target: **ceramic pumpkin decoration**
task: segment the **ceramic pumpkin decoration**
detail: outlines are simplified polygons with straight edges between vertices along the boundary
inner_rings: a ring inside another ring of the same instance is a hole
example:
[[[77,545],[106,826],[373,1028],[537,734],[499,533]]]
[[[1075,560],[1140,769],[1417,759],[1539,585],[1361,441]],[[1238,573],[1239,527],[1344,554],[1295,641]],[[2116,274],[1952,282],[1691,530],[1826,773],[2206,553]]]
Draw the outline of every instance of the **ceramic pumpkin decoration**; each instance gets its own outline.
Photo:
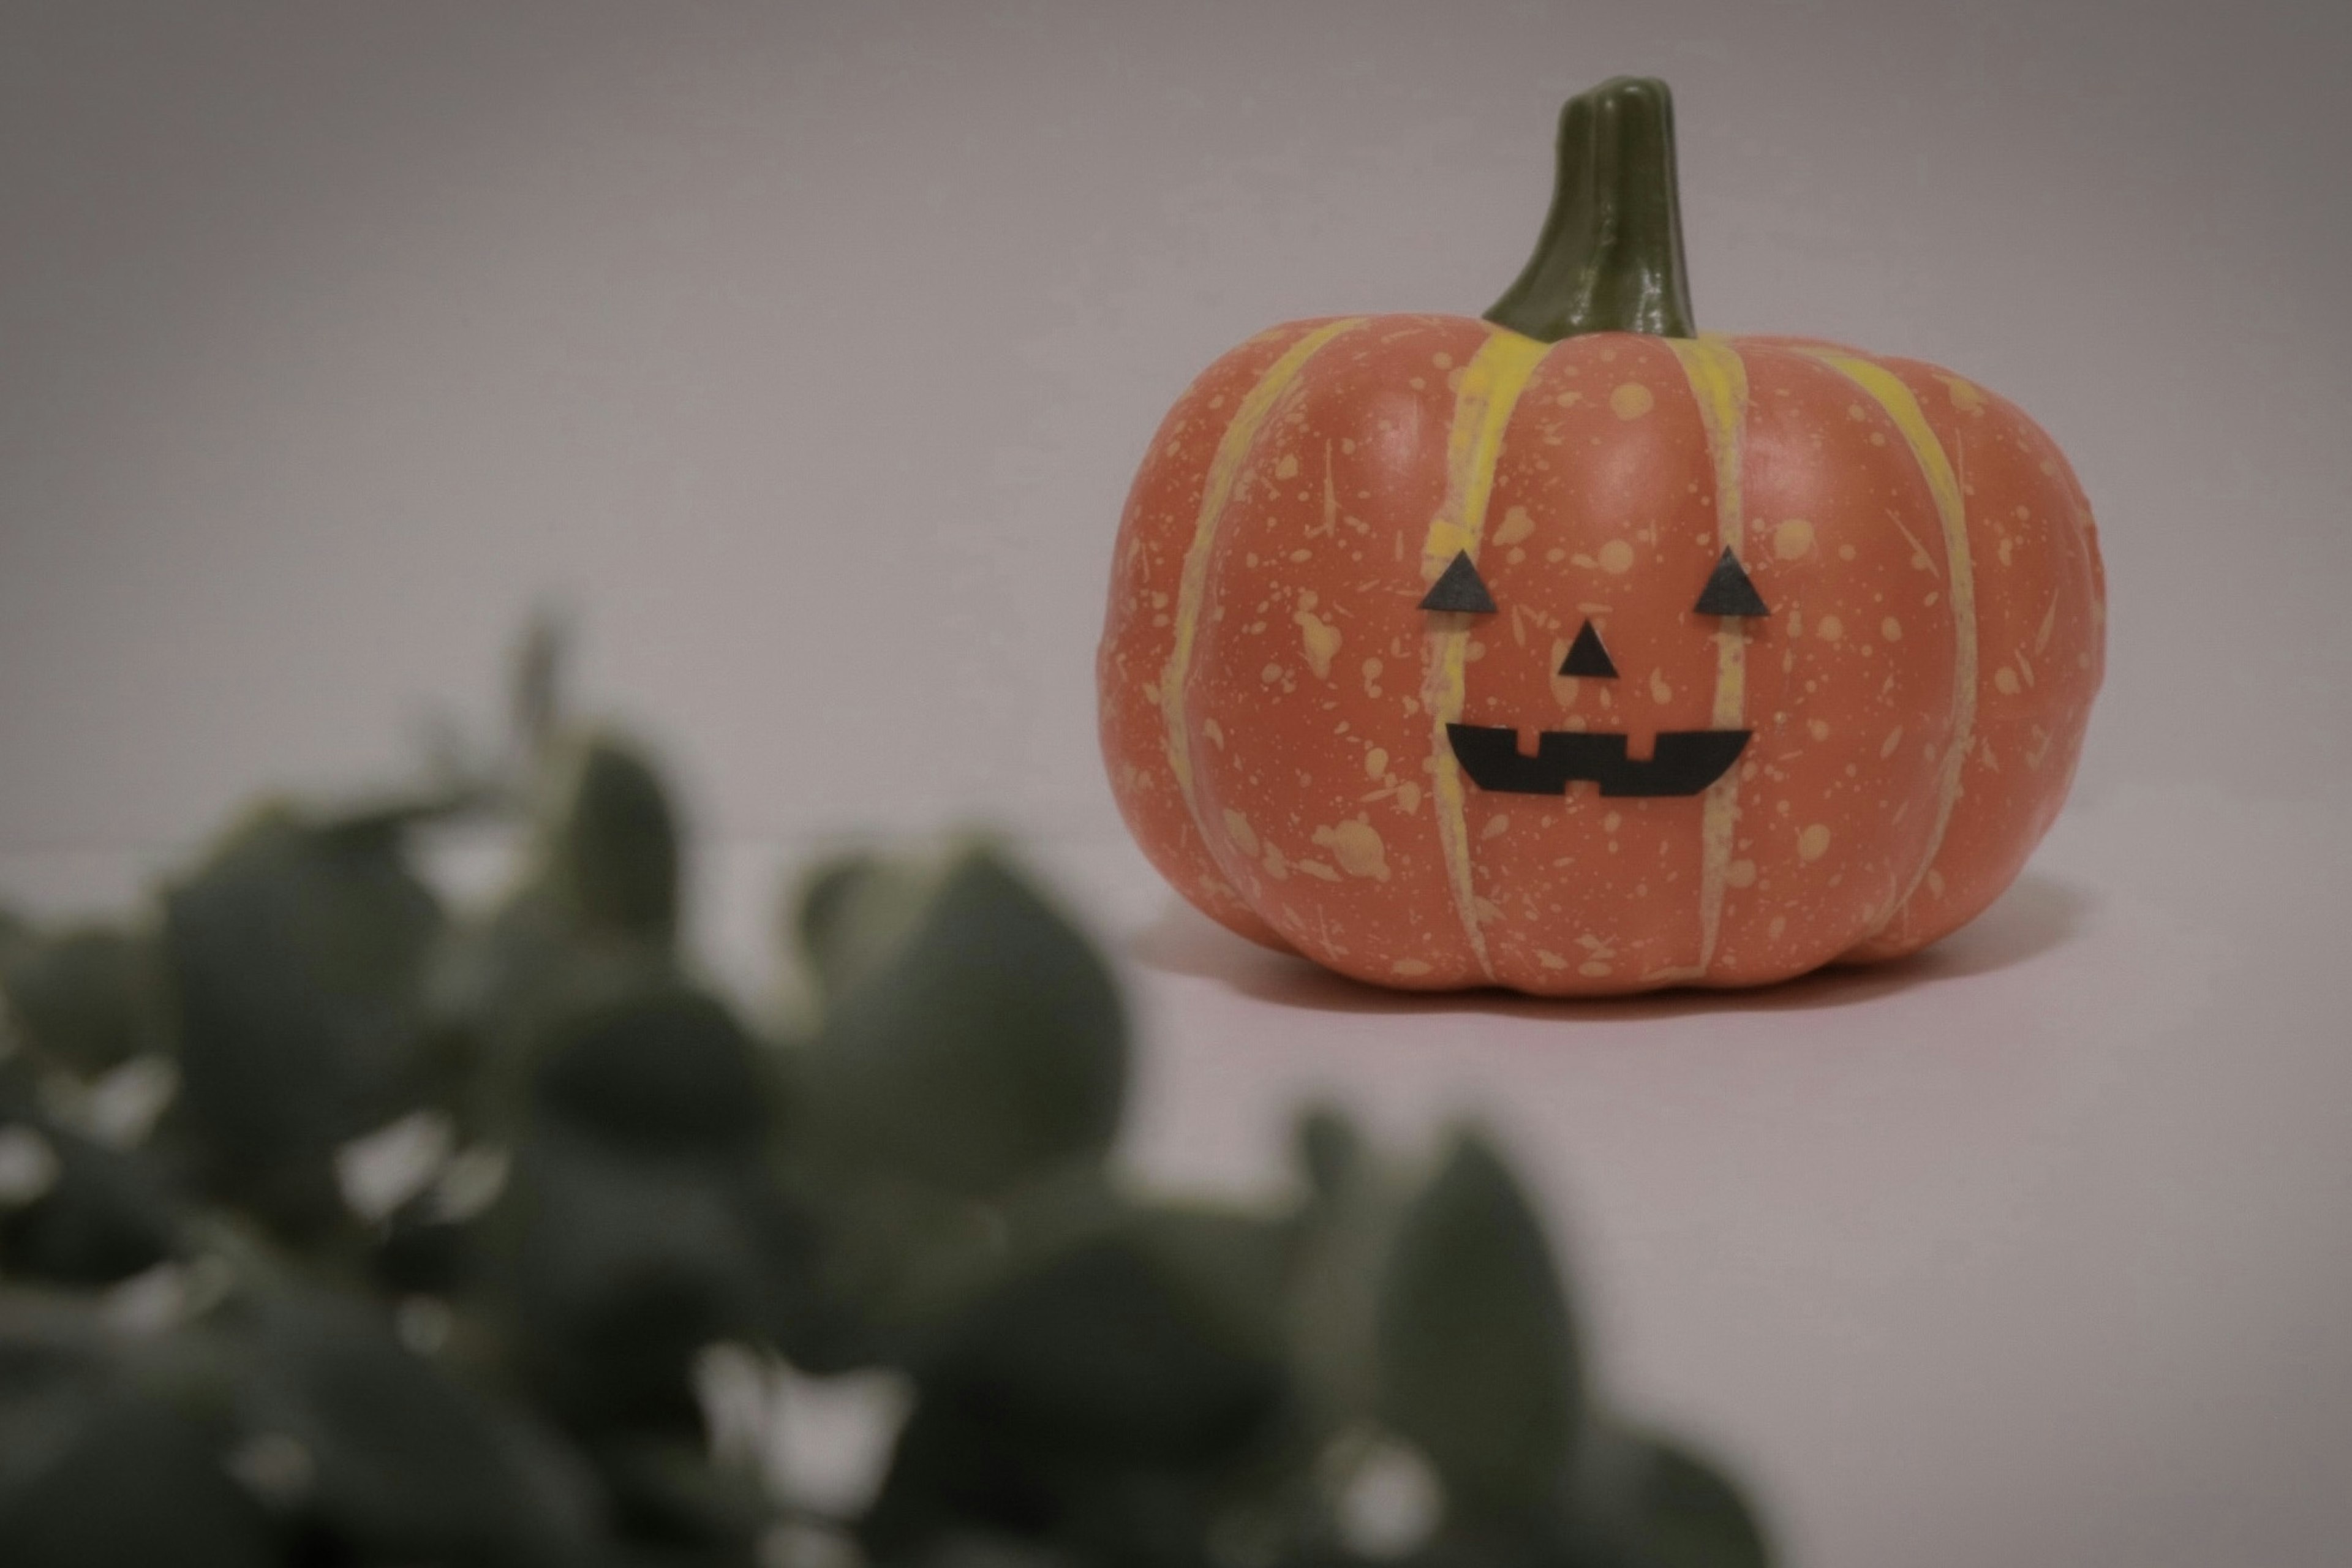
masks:
[[[2103,663],[2103,578],[2090,508],[2056,445],[2016,407],[1950,372],[1817,340],[1696,334],[1684,279],[1669,99],[1660,82],[1619,78],[1567,105],[1555,201],[1528,268],[1486,317],[1392,314],[1297,321],[1263,332],[1213,363],[1168,414],[1136,478],[1121,527],[1098,668],[1103,749],[1118,804],[1144,850],[1183,896],[1232,930],[1367,981],[1414,989],[1495,985],[1561,995],[1769,983],[1831,963],[1900,956],[1980,913],[2014,877],[2066,795]]]

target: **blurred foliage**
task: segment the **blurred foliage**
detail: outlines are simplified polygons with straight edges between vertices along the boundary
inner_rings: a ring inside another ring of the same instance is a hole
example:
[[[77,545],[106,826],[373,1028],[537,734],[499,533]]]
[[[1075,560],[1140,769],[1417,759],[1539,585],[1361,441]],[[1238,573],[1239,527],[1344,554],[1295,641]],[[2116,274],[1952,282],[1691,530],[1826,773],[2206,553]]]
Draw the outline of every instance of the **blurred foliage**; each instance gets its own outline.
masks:
[[[1740,1492],[1705,1459],[1596,1405],[1544,1225],[1496,1147],[1465,1128],[1426,1165],[1381,1157],[1328,1108],[1300,1117],[1293,1195],[1225,1207],[1139,1194],[1108,1163],[1131,1077],[1127,1014],[1104,957],[994,844],[967,841],[922,860],[845,856],[803,879],[785,923],[810,1002],[793,1026],[746,1016],[681,952],[682,832],[660,773],[638,748],[563,713],[556,642],[542,629],[518,661],[512,741],[413,795],[343,809],[278,803],[255,809],[133,920],[53,931],[0,915],[0,1560],[13,1565],[833,1565],[1236,1568],[1753,1568],[1768,1552]],[[509,890],[479,908],[446,897],[424,869],[452,838],[513,859]]]

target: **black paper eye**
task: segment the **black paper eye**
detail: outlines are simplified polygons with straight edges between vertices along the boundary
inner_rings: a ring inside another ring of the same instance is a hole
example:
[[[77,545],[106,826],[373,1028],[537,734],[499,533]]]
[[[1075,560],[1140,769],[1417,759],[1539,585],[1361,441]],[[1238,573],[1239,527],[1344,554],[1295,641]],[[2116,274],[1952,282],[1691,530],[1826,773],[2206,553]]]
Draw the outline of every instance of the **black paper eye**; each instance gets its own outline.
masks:
[[[1459,552],[1419,603],[1420,610],[1492,614],[1496,610],[1496,603],[1466,552]]]
[[[1617,678],[1618,671],[1601,642],[1594,625],[1588,619],[1583,625],[1558,672],[1560,676],[1608,679]]]
[[[1759,617],[1769,616],[1769,610],[1736,558],[1731,547],[1725,547],[1694,609],[1697,615]]]

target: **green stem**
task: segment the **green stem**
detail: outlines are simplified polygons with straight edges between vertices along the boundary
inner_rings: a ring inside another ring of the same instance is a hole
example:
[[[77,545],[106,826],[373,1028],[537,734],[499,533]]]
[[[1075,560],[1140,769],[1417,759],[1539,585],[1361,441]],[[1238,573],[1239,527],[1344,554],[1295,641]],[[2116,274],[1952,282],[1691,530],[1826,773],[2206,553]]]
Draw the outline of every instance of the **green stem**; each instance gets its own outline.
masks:
[[[1568,100],[1560,121],[1555,195],[1531,259],[1484,319],[1545,342],[1593,331],[1620,331],[1678,337],[1695,336],[1683,256],[1670,93],[1658,79],[1620,76]]]

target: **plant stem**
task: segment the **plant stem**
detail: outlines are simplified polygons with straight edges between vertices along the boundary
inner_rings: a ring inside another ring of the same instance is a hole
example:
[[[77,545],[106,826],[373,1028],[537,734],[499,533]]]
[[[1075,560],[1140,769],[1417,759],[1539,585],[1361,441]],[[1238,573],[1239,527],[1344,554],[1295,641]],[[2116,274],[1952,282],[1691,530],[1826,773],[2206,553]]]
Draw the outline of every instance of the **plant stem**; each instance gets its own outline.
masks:
[[[1561,115],[1554,198],[1530,261],[1484,319],[1539,341],[1551,342],[1589,331],[1619,331],[1679,337],[1695,336],[1683,256],[1670,93],[1656,79],[1619,77],[1569,100]]]

